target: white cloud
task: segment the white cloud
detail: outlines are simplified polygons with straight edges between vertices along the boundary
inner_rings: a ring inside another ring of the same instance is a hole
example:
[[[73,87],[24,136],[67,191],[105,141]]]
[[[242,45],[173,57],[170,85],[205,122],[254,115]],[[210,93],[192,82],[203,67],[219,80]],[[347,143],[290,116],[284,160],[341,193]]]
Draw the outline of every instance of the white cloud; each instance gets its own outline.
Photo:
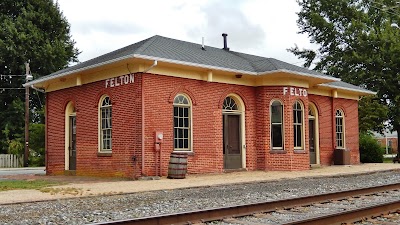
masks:
[[[182,0],[150,0],[142,1],[120,0],[109,1],[103,0],[58,0],[60,8],[71,25],[71,33],[78,49],[83,52],[79,57],[80,61],[84,61],[150,37],[157,34],[163,36],[191,42],[201,43],[201,38],[205,37],[207,45],[223,48],[222,33],[228,33],[228,46],[231,50],[268,57],[275,58],[299,65],[299,60],[291,53],[287,52],[287,48],[293,47],[295,43],[302,47],[308,48],[312,46],[305,35],[297,34],[298,29],[296,24],[297,16],[295,12],[300,10],[295,0],[270,1],[260,0],[249,0],[245,1],[233,0],[192,0],[188,1]]]

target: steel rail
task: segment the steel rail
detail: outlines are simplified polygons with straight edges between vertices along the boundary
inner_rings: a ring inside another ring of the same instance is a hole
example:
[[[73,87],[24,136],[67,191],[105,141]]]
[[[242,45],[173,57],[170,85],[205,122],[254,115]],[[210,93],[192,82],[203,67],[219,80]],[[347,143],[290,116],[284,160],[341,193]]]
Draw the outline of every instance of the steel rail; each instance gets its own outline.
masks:
[[[297,206],[302,206],[312,204],[318,202],[327,202],[327,201],[343,199],[352,196],[363,195],[395,189],[400,189],[400,183],[386,185],[357,189],[356,189],[339,192],[328,193],[324,194],[287,199],[239,205],[227,207],[206,209],[207,210],[192,211],[180,213],[169,214],[131,219],[98,223],[94,223],[94,225],[134,225],[138,224],[143,225],[150,225],[157,224],[155,225],[174,224],[189,224],[197,222],[203,222],[217,220],[221,220],[228,217],[233,217],[250,215],[254,213],[267,212],[274,211],[278,208],[289,208]]]
[[[386,214],[397,211],[400,207],[400,200],[397,200],[384,203],[374,204],[370,206],[342,212],[330,214],[318,217],[311,218],[303,220],[300,220],[282,224],[283,225],[319,225],[321,224],[330,225],[351,223],[363,220],[365,218],[377,216],[382,216],[380,215]]]

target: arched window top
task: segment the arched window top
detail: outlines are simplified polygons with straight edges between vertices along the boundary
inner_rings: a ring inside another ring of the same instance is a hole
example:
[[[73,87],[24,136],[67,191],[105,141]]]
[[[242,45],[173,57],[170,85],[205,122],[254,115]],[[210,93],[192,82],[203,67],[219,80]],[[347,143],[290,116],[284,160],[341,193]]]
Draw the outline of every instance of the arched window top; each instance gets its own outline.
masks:
[[[190,102],[186,96],[182,94],[178,94],[174,99],[174,105],[190,105]]]
[[[273,100],[271,104],[271,106],[282,106],[283,105],[281,101],[277,100]]]
[[[111,100],[109,96],[105,96],[105,98],[104,96],[101,104],[101,107],[107,107],[112,106]]]
[[[308,114],[309,116],[314,117],[315,117],[315,114],[311,107],[309,107]]]
[[[343,117],[344,115],[343,111],[339,109],[337,110],[336,111],[336,117]]]
[[[228,110],[232,111],[234,110],[238,110],[238,106],[236,102],[232,97],[228,96],[229,97],[226,97],[223,103],[223,110]]]
[[[293,109],[296,110],[302,110],[302,104],[298,101],[296,101],[293,106]]]

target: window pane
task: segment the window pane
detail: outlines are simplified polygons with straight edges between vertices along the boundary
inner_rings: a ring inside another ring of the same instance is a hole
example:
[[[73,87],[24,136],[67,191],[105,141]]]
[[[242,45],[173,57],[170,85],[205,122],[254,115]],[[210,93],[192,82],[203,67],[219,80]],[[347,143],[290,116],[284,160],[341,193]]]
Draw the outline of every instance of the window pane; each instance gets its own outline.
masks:
[[[184,142],[184,146],[183,146],[186,150],[189,146],[188,141],[188,139],[185,139]]]
[[[174,116],[177,117],[178,115],[178,107],[174,107]]]
[[[272,123],[281,123],[282,121],[282,116],[281,118],[282,113],[281,109],[282,109],[281,105],[277,106],[273,106],[271,107],[272,115],[272,119],[271,117]]]
[[[184,115],[182,116],[187,117],[188,117],[188,111],[189,109],[188,108],[184,108]]]
[[[179,144],[178,145],[179,147],[177,148],[183,148],[183,139],[179,139],[178,142]]]
[[[178,116],[181,117],[183,117],[183,108],[181,107],[179,107],[179,112]]]
[[[282,142],[282,134],[281,125],[279,125],[273,124],[272,127],[272,146],[275,147],[283,147]]]
[[[301,129],[302,127],[298,125],[297,127],[296,125],[296,140],[295,147],[302,147],[302,140]]]
[[[178,137],[181,138],[183,137],[183,131],[184,130],[180,129],[178,131]]]

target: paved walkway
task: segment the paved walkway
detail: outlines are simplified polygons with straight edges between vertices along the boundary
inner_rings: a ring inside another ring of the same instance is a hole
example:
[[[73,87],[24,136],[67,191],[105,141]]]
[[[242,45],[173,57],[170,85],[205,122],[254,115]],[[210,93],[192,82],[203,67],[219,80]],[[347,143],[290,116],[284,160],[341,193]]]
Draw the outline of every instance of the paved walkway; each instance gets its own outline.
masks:
[[[284,179],[290,179],[304,177],[317,177],[368,173],[372,172],[394,170],[400,172],[400,164],[384,163],[382,164],[370,164],[356,165],[334,166],[314,168],[307,171],[295,171],[291,172],[273,171],[252,171],[236,172],[220,174],[192,175],[188,175],[185,179],[168,179],[164,177],[158,180],[114,181],[116,180],[89,180],[85,182],[72,183],[65,185],[51,187],[46,189],[46,191],[41,190],[16,190],[0,192],[0,204],[34,201],[50,200],[75,197],[114,194],[131,193],[149,191],[162,190],[192,187],[201,187],[213,185],[217,185],[259,181],[268,181]]]

